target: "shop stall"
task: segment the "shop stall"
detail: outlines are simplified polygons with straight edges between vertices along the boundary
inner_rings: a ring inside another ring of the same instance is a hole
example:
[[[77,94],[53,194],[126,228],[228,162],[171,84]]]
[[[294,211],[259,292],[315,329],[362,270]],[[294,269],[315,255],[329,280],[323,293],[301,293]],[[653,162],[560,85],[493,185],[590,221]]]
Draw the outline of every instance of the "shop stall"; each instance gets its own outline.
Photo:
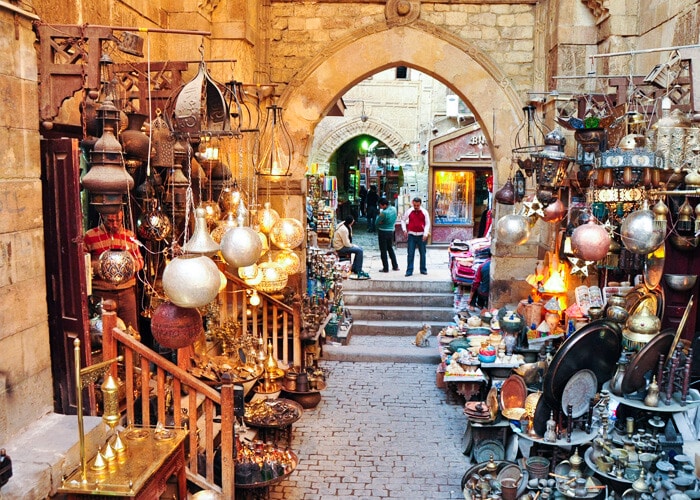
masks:
[[[427,208],[431,216],[432,231],[431,243],[448,243],[456,239],[465,240],[484,235],[485,231],[486,214],[491,205],[490,187],[492,183],[492,167],[489,149],[479,126],[472,125],[444,135],[430,142],[428,148],[429,178]]]

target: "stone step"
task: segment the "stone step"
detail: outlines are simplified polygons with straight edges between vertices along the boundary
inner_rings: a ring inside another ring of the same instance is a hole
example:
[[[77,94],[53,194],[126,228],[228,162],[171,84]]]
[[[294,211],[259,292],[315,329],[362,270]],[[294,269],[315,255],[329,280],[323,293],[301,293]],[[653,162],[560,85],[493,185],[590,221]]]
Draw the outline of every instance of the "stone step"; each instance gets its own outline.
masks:
[[[454,303],[454,295],[450,292],[402,292],[382,290],[383,291],[344,291],[343,297],[345,305],[350,308],[366,305],[378,306],[411,304],[414,308],[415,306],[424,307],[452,307]]]
[[[417,307],[413,305],[373,305],[369,306],[359,305],[346,305],[352,314],[353,322],[364,321],[390,321],[402,323],[427,323],[432,325],[432,323],[442,323],[451,321],[455,314],[453,307]]]
[[[430,338],[428,347],[418,347],[412,344],[415,336],[373,336],[369,338],[362,336],[353,336],[349,345],[343,345],[328,343],[323,346],[323,360],[330,361],[353,362],[413,363],[426,364],[439,364],[440,356],[437,350],[437,342],[436,338]]]
[[[343,281],[343,291],[344,295],[349,293],[358,292],[380,292],[384,293],[389,292],[414,293],[445,293],[452,294],[454,289],[453,283],[448,280],[429,280],[422,276],[421,279],[404,278],[392,280],[371,279],[369,280],[354,280],[348,279]]]
[[[356,336],[391,336],[395,337],[402,336],[412,339],[415,335],[422,327],[424,321],[392,321],[370,320],[354,320],[350,331],[349,338]],[[443,328],[453,323],[445,320],[437,322],[429,322],[432,329],[432,335],[436,336],[442,328]]]
[[[78,419],[76,415],[62,415],[51,412],[35,422],[22,433],[3,445],[12,461],[13,475],[0,492],[0,499],[10,500],[44,499],[56,494],[63,478],[79,468],[81,464],[78,427]],[[107,440],[106,427],[100,417],[85,416],[84,426],[86,458],[90,460]]]

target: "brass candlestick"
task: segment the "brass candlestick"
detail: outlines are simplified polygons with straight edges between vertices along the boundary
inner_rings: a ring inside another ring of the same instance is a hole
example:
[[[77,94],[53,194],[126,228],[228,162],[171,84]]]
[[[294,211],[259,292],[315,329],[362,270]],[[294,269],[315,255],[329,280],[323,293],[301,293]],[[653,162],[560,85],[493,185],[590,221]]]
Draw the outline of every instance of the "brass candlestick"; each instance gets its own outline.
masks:
[[[105,374],[114,362],[119,362],[123,360],[123,356],[100,362],[85,368],[80,368],[80,339],[74,339],[74,352],[76,380],[76,393],[79,439],[80,443],[81,471],[81,480],[83,484],[87,484],[87,461],[85,449],[85,440],[82,395],[82,391],[88,384],[93,383],[101,376]],[[109,392],[105,396],[105,410],[103,414],[103,420],[112,430],[119,420],[117,394],[117,385],[110,374],[103,384],[103,395],[106,387]],[[96,463],[93,468],[99,469],[104,467],[103,463],[104,457],[102,452],[98,452]]]

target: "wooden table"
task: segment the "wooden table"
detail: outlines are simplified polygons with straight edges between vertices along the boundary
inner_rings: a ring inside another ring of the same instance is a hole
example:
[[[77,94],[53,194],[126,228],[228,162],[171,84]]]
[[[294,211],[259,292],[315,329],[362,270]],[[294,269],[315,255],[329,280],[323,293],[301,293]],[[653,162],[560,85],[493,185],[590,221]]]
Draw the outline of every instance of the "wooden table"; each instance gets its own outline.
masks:
[[[159,498],[166,490],[168,481],[173,475],[177,477],[178,499],[185,500],[187,496],[184,444],[186,431],[178,429],[167,429],[157,434],[154,429],[140,427],[127,429],[120,434],[126,449],[120,453],[101,470],[92,469],[96,457],[88,460],[84,482],[81,467],[64,480],[58,492],[66,495],[69,500],[90,498],[95,499],[130,499],[151,500]]]

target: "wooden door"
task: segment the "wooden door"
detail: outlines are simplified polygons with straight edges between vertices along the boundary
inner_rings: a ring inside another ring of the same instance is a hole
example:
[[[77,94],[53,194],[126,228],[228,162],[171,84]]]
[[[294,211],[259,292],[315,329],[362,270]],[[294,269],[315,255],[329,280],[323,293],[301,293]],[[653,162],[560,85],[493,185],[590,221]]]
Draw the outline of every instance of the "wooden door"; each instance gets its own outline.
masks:
[[[89,318],[86,291],[86,269],[82,244],[83,229],[80,196],[80,153],[77,139],[59,138],[41,140],[44,232],[46,261],[46,280],[53,382],[54,386],[54,410],[59,413],[77,414],[76,397],[74,339],[81,339],[81,366],[91,365]],[[83,397],[85,414],[90,414],[94,404],[94,390],[89,390]]]

